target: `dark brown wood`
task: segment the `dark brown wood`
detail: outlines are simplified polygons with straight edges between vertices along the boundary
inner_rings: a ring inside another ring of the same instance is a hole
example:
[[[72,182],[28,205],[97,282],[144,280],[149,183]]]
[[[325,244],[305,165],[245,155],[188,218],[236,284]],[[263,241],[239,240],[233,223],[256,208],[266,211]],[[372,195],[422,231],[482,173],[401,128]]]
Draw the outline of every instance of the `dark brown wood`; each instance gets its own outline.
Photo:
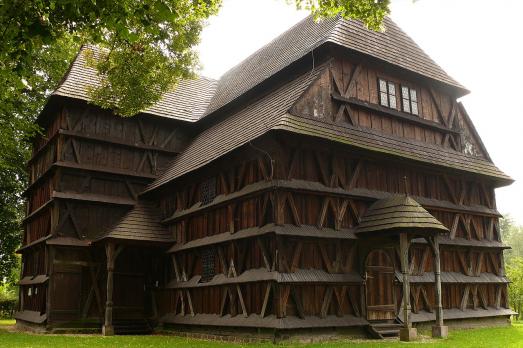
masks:
[[[75,65],[46,107],[39,121],[44,131],[34,139],[33,156],[28,163],[30,185],[25,194],[28,200],[21,253],[23,265],[20,284],[21,321],[37,311],[43,315],[35,319],[48,328],[102,322],[104,333],[111,334],[117,323],[153,322],[189,326],[196,331],[203,326],[265,328],[277,330],[361,326],[375,320],[401,320],[408,329],[414,321],[433,320],[442,328],[444,319],[487,316],[509,316],[504,260],[494,190],[512,181],[492,163],[464,108],[455,100],[462,91],[387,20],[388,31],[370,35],[359,25],[334,18],[336,35],[330,36],[329,21],[297,25],[319,44],[309,56],[310,48],[296,48],[302,57],[280,50],[303,41],[290,41],[255,64],[233,69],[241,78],[241,89],[235,76],[224,77],[226,83],[204,79],[185,81],[146,113],[125,119],[70,96],[92,74]],[[417,92],[418,115],[402,112],[401,85]],[[396,87],[395,96],[388,87],[388,108],[380,105],[378,81],[381,77]],[[399,48],[393,52],[385,45],[367,45],[387,37]],[[371,205],[389,202],[378,215]],[[407,51],[409,58],[392,63]],[[353,52],[335,48],[350,45]],[[372,41],[356,40],[359,34]],[[310,30],[319,24],[323,30]]]

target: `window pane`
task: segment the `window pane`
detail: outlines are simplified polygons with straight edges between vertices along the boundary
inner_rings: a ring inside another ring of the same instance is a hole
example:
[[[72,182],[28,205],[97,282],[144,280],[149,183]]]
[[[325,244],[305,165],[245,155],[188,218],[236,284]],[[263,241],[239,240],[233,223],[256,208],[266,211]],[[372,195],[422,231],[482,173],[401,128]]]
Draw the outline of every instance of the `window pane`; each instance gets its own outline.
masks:
[[[412,114],[418,115],[418,106],[417,102],[414,102],[413,100],[412,105]]]
[[[386,92],[387,90],[386,81],[381,79],[379,81],[379,88],[380,92]]]
[[[396,91],[395,93],[395,84],[391,82],[389,82],[388,85],[389,90],[389,94],[394,95],[395,95]]]
[[[215,251],[213,247],[209,247],[201,251],[201,255],[202,271],[200,282],[207,282],[211,280],[215,275]]]
[[[200,200],[204,205],[210,203],[215,198],[216,194],[216,179],[215,177],[207,179],[203,182],[200,188]]]
[[[402,86],[402,98],[407,99],[409,99],[409,89],[406,87]]]
[[[390,107],[395,109],[396,107],[396,99],[395,95],[390,95],[389,98],[389,105]]]
[[[410,104],[408,99],[403,99],[402,101],[403,107],[403,111],[410,113]]]
[[[417,102],[417,95],[416,90],[412,89],[410,91],[411,100],[415,102]]]
[[[385,93],[380,93],[380,104],[384,106],[388,106],[388,101],[387,94]]]

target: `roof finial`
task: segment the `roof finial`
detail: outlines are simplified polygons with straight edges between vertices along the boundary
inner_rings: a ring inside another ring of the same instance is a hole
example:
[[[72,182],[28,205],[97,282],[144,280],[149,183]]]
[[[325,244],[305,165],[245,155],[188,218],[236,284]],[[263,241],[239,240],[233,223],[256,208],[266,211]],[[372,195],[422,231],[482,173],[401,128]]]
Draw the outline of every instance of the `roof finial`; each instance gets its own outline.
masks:
[[[406,196],[409,196],[408,184],[408,180],[407,176],[405,176],[403,177],[404,183],[404,192]]]

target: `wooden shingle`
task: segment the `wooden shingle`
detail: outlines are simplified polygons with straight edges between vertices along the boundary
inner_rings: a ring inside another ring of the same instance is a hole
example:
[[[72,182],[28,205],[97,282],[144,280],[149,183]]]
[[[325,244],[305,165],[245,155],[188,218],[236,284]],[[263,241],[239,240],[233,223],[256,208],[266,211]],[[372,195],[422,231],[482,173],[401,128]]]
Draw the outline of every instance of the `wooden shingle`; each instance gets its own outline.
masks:
[[[418,230],[421,232],[427,231],[448,232],[449,230],[412,198],[406,195],[395,195],[388,198],[379,200],[372,204],[362,218],[360,223],[356,230],[357,234],[372,232],[410,230]]]
[[[139,201],[136,206],[132,209],[113,227],[108,230],[106,234],[98,240],[112,239],[142,242],[165,243],[173,243],[174,240],[166,228],[160,223],[161,217],[155,206],[151,203],[143,201]]]

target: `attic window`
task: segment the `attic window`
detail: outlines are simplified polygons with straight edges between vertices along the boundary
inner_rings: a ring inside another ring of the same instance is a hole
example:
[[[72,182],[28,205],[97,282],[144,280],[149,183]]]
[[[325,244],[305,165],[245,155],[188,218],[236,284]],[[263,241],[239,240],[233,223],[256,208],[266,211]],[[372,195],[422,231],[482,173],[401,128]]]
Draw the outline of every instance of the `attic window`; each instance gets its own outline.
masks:
[[[209,203],[213,201],[216,196],[216,178],[213,177],[208,179],[203,182],[202,183],[200,189],[200,200],[203,205],[209,204]]]
[[[202,272],[200,282],[206,282],[211,281],[215,274],[215,249],[211,247],[201,250],[201,256]]]
[[[401,86],[402,92],[402,108],[404,112],[410,113],[415,115],[419,115],[418,107],[417,94],[416,90],[405,86]]]
[[[397,107],[396,98],[396,94],[395,85],[394,83],[380,78],[378,82],[379,87],[380,99],[380,104],[383,106],[393,108],[395,109]]]

